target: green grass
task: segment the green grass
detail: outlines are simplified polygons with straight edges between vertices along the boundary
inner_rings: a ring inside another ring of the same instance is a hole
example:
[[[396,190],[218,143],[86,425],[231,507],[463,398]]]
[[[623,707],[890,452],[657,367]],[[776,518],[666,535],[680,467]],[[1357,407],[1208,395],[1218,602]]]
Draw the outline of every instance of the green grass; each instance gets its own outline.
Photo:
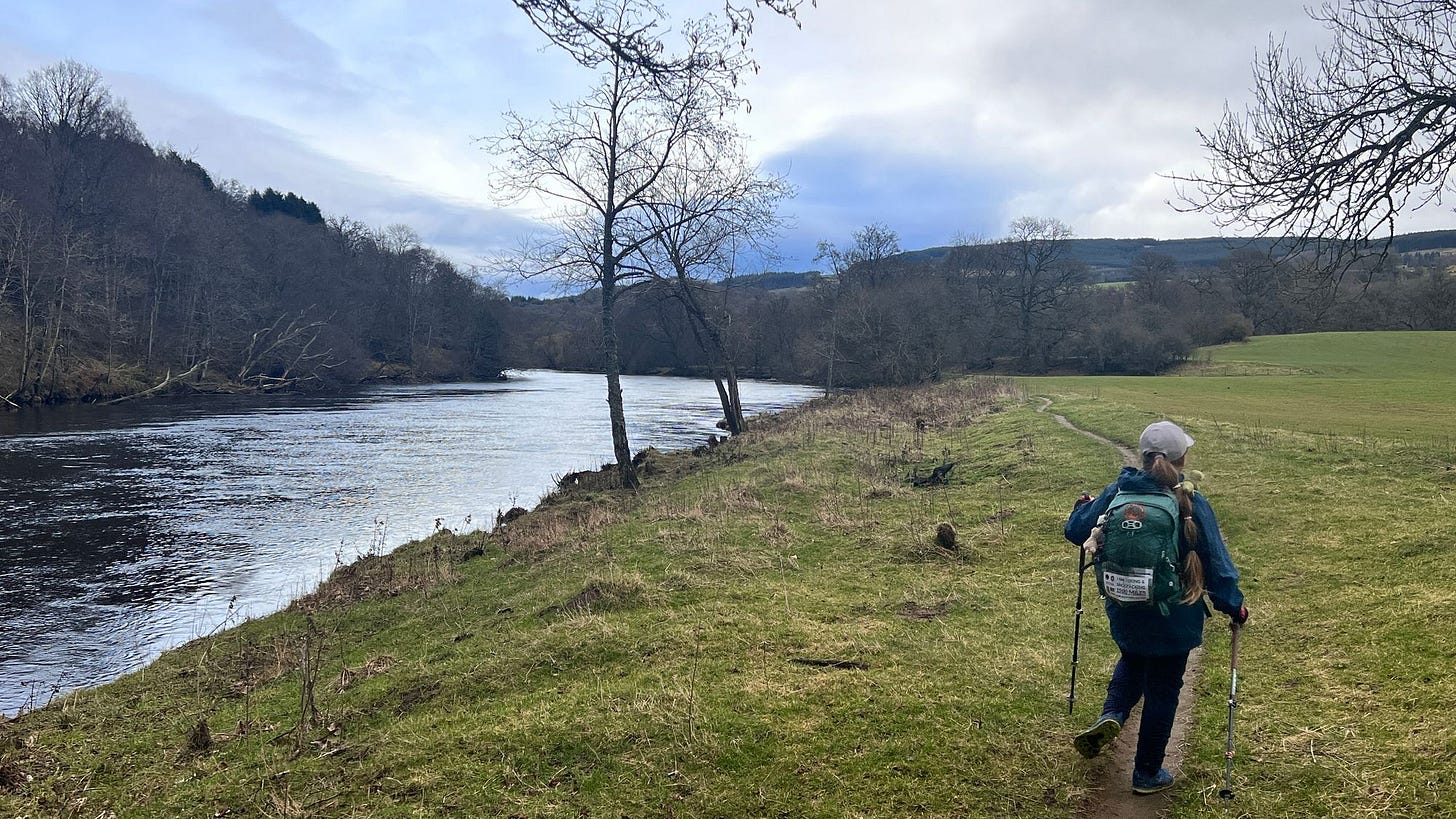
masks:
[[[1206,348],[1207,357],[1214,363],[1261,363],[1296,369],[1311,374],[1383,379],[1456,379],[1456,332],[1429,331],[1425,332],[1373,332],[1317,333],[1297,335],[1255,337],[1245,342]]]
[[[1332,333],[1256,338],[1247,343],[1210,347],[1211,365],[1203,360],[1185,369],[1182,377],[1125,377],[1028,379],[1036,391],[1080,391],[1110,402],[1125,403],[1172,416],[1193,416],[1255,428],[1292,429],[1308,433],[1397,438],[1447,452],[1456,451],[1456,390],[1456,332],[1415,332],[1407,333]]]
[[[1065,714],[1076,556],[1059,532],[1075,492],[1098,489],[1114,474],[1117,456],[985,380],[842,397],[770,419],[705,457],[659,458],[638,496],[583,489],[555,499],[495,535],[441,536],[343,571],[304,605],[168,653],[146,670],[0,726],[0,816],[123,816],[1069,816],[1099,776],[1070,749],[1070,736],[1093,718],[1115,654],[1095,602],[1087,610],[1076,716]],[[1447,816],[1456,811],[1456,734],[1446,716],[1456,698],[1456,536],[1450,516],[1456,473],[1450,460],[1404,437],[1405,423],[1393,413],[1355,435],[1298,431],[1309,405],[1293,404],[1285,426],[1173,411],[1198,440],[1192,453],[1244,577],[1253,617],[1243,645],[1235,803],[1220,804],[1227,668],[1227,633],[1211,623],[1203,678],[1192,685],[1195,729],[1172,816]],[[1216,378],[1129,379],[1114,391],[1105,379],[1028,380],[1074,422],[1124,442],[1169,409],[1167,386]],[[902,478],[945,457],[958,462],[950,488],[910,489]],[[319,652],[314,695],[319,715],[299,734],[306,647]],[[954,522],[962,548],[950,554],[931,542],[938,522]],[[205,718],[215,743],[190,750],[188,736]],[[850,660],[863,668],[819,668],[795,660]],[[1304,370],[1314,361],[1274,360],[1273,365]]]
[[[578,493],[545,505],[497,536],[441,537],[341,574],[316,598],[314,645],[323,645],[315,693],[320,718],[297,739],[307,620],[295,609],[169,653],[144,671],[9,724],[0,765],[34,778],[0,799],[0,813],[259,816],[558,815],[810,816],[989,815],[1066,816],[1086,792],[1088,768],[1067,748],[1074,725],[1064,713],[1075,553],[1057,534],[1080,473],[1100,473],[1109,458],[1095,443],[1065,438],[1051,420],[993,382],[960,382],[931,390],[861,394],[767,421],[707,458],[667,457],[639,497]],[[953,487],[916,490],[902,480],[913,466],[938,464],[945,455],[958,462]],[[1107,667],[1112,649],[1089,626],[1087,668]],[[941,521],[957,526],[962,548],[951,554],[932,543]],[[207,750],[187,750],[187,736],[205,718],[217,743]],[[801,660],[847,660],[864,668],[818,668]],[[454,559],[477,545],[483,557]]]
[[[1456,643],[1449,620],[1456,612],[1456,470],[1451,445],[1430,427],[1450,434],[1452,422],[1437,410],[1451,400],[1454,333],[1332,334],[1272,339],[1212,350],[1214,362],[1256,362],[1310,375],[1125,379],[1027,379],[1029,390],[1054,396],[1060,412],[1078,424],[1129,443],[1147,421],[1170,415],[1199,441],[1191,451],[1194,466],[1209,473],[1208,491],[1243,578],[1253,616],[1241,652],[1237,801],[1228,816],[1456,816],[1456,732],[1448,717],[1456,699]],[[1226,637],[1214,639],[1199,692],[1188,779],[1205,783],[1200,792],[1179,791],[1177,815],[1194,814],[1206,803],[1221,814],[1212,790],[1221,775],[1228,678]],[[1353,394],[1379,398],[1379,411],[1347,404]]]

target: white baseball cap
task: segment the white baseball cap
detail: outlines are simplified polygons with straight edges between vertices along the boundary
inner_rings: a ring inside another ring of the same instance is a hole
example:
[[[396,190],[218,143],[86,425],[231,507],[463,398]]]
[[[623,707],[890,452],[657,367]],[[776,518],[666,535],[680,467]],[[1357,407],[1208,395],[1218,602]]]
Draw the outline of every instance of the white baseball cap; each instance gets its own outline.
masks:
[[[1188,448],[1194,444],[1194,439],[1189,436],[1177,425],[1169,421],[1160,421],[1149,425],[1142,433],[1139,440],[1139,450],[1141,455],[1145,456],[1149,453],[1156,452],[1162,453],[1167,459],[1175,461],[1184,456]]]

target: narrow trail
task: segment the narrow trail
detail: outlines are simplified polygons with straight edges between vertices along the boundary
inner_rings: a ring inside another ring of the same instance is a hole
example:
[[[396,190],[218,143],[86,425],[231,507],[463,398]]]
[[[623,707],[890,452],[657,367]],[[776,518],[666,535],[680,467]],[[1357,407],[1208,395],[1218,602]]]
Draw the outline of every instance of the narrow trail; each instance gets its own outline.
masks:
[[[1190,692],[1201,676],[1203,649],[1199,647],[1190,653],[1179,704],[1167,750],[1165,767],[1176,776],[1174,788],[1159,794],[1140,796],[1131,791],[1133,761],[1140,722],[1141,705],[1135,708],[1111,747],[1093,762],[1090,780],[1093,791],[1079,808],[1077,816],[1087,819],[1154,819],[1168,815],[1171,793],[1188,785],[1180,776],[1191,724]],[[1051,412],[1051,417],[1061,426],[1113,448],[1127,465],[1138,465],[1138,454],[1123,445],[1092,432],[1077,427],[1063,416]],[[1088,685],[1089,692],[1078,697],[1100,702],[1103,690],[1091,680],[1078,681]],[[1046,412],[1053,402],[1043,396],[1038,412]],[[1067,752],[1074,753],[1069,745]]]

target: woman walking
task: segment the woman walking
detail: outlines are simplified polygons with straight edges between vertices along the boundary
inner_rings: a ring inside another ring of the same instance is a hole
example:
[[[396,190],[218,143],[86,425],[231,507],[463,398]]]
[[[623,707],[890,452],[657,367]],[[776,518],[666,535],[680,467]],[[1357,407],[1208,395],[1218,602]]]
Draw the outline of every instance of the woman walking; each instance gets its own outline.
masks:
[[[1153,794],[1172,786],[1173,776],[1162,766],[1175,715],[1189,652],[1202,643],[1204,620],[1210,615],[1202,600],[1205,592],[1215,608],[1241,625],[1248,617],[1235,568],[1220,533],[1211,505],[1183,475],[1188,449],[1195,441],[1174,423],[1163,421],[1149,425],[1140,436],[1141,469],[1127,466],[1097,499],[1077,504],[1063,531],[1068,541],[1099,551],[1110,536],[1103,529],[1116,526],[1110,537],[1115,541],[1131,532],[1156,537],[1160,506],[1167,505],[1170,539],[1176,538],[1177,564],[1169,566],[1167,581],[1156,569],[1114,565],[1100,553],[1093,566],[1105,596],[1111,634],[1121,653],[1111,679],[1100,718],[1074,738],[1075,749],[1086,758],[1095,757],[1118,735],[1133,706],[1144,701],[1132,779],[1134,793]],[[1182,593],[1170,600],[1159,600],[1156,589],[1164,585]]]

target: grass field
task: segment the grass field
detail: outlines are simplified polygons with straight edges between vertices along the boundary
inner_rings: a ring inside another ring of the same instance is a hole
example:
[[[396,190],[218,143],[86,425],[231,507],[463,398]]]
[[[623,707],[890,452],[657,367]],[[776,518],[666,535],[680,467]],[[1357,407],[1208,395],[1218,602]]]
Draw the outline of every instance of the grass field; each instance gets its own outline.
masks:
[[[1244,577],[1252,616],[1240,660],[1240,784],[1236,814],[1255,816],[1456,816],[1456,734],[1448,715],[1456,696],[1456,643],[1450,624],[1456,609],[1456,525],[1452,518],[1456,473],[1451,437],[1456,431],[1456,333],[1351,333],[1269,338],[1210,350],[1214,366],[1283,369],[1283,376],[1189,376],[1146,379],[1029,379],[1028,390],[1054,396],[1060,411],[1078,424],[1132,444],[1142,424],[1166,415],[1181,422],[1197,440],[1191,459],[1210,476],[1206,487]],[[1192,776],[1212,783],[1221,768],[1227,675],[1226,637],[1214,640],[1199,693]],[[1193,815],[1212,793],[1180,794],[1178,815]]]
[[[1176,416],[1191,416],[1255,428],[1295,429],[1304,432],[1419,442],[1452,453],[1456,447],[1456,346],[1456,332],[1415,332],[1407,333],[1330,333],[1256,338],[1248,342],[1211,348],[1178,377],[1120,377],[1035,379],[1036,389],[1095,395],[1110,403],[1126,403]]]
[[[1456,734],[1447,717],[1456,697],[1456,546],[1451,510],[1456,464],[1408,434],[1409,422],[1392,410],[1346,432],[1324,421],[1317,400],[1286,401],[1281,426],[1259,381],[1393,382],[1381,372],[1440,367],[1413,348],[1339,374],[1312,373],[1330,361],[1288,350],[1215,351],[1213,360],[1275,367],[1308,375],[1026,380],[1023,390],[989,379],[844,396],[768,420],[707,455],[656,458],[641,494],[574,489],[493,535],[443,535],[346,569],[295,608],[168,653],[148,669],[0,726],[0,816],[58,816],[1070,816],[1098,777],[1071,749],[1069,737],[1095,716],[1114,653],[1095,602],[1085,619],[1077,714],[1065,714],[1077,556],[1059,533],[1076,492],[1099,489],[1115,472],[1116,454],[1037,413],[1027,393],[1052,395],[1056,411],[1113,439],[1133,440],[1145,422],[1170,413],[1199,440],[1192,452],[1241,570],[1253,615],[1243,647],[1235,803],[1220,803],[1228,634],[1211,620],[1204,677],[1193,686],[1194,733],[1173,816],[1435,816],[1456,814]],[[950,459],[957,462],[950,487],[910,488],[904,476]],[[1194,386],[1247,390],[1210,414]],[[957,551],[933,543],[939,522],[957,527]]]

